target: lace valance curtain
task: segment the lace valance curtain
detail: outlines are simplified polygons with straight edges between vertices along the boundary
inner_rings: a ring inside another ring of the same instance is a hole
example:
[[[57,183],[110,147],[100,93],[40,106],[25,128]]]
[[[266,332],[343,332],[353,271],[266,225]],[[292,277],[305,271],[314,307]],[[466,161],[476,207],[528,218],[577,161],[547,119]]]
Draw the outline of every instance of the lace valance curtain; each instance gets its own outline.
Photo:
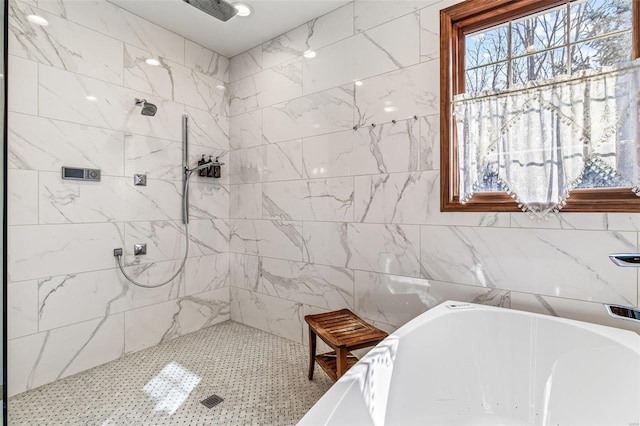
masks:
[[[468,201],[476,191],[485,190],[487,180],[492,178],[500,189],[506,190],[518,203],[522,210],[541,218],[551,212],[557,212],[564,206],[571,190],[582,182],[586,169],[597,174],[600,181],[626,182],[639,196],[640,173],[638,161],[640,157],[640,59],[630,64],[613,69],[599,72],[590,71],[556,80],[536,83],[502,92],[461,94],[454,98],[454,110],[458,142],[458,155],[460,175],[460,198],[463,203]]]

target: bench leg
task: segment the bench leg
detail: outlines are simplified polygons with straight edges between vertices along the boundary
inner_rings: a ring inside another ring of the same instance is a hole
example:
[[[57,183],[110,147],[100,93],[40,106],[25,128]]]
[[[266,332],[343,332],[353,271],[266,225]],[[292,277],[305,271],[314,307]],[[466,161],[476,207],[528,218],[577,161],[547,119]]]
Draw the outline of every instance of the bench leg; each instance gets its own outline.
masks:
[[[344,346],[336,349],[336,375],[338,380],[346,371],[347,369],[347,350]]]
[[[310,355],[309,360],[309,366],[308,379],[311,380],[313,379],[314,369],[315,364],[316,344],[316,335],[310,326],[309,329],[309,351]]]

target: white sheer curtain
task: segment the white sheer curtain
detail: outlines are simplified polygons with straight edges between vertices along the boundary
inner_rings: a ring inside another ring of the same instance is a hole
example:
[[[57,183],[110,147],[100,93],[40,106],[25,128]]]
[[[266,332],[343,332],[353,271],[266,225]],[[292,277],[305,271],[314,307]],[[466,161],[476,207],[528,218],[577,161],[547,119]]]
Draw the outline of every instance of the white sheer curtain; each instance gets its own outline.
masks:
[[[600,181],[614,180],[628,182],[639,197],[640,172],[638,161],[640,157],[640,59],[630,64],[599,72],[591,71],[551,81],[545,81],[501,92],[466,93],[454,97],[454,110],[458,142],[458,154],[460,174],[460,198],[463,203],[469,201],[476,190],[484,190],[487,176],[493,176],[494,180],[516,200],[522,210],[541,218],[551,212],[557,212],[564,206],[571,190],[581,183],[587,163],[591,173],[596,169]]]

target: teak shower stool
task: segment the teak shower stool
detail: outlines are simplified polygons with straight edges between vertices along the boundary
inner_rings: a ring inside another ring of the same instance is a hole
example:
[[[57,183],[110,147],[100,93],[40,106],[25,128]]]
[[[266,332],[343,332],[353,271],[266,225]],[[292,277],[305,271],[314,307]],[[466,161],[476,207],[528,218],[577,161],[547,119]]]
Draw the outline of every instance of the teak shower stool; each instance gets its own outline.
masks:
[[[346,371],[356,363],[358,359],[349,351],[375,345],[387,337],[387,333],[367,323],[347,309],[325,313],[305,316],[305,320],[309,326],[309,342],[310,350],[308,379],[313,380],[315,361],[336,382]],[[316,336],[320,337],[333,351],[316,356]]]

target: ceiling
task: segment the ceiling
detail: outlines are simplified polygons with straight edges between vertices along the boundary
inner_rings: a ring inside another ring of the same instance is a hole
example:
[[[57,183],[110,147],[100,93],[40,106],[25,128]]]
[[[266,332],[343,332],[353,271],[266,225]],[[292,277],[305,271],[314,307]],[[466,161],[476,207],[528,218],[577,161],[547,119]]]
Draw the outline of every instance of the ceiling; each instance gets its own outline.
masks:
[[[200,44],[222,55],[230,58],[294,28],[308,21],[331,11],[348,2],[347,0],[236,0],[251,6],[255,10],[251,16],[244,18],[235,16],[226,22],[221,21],[180,0],[108,0],[111,2],[135,14]]]

